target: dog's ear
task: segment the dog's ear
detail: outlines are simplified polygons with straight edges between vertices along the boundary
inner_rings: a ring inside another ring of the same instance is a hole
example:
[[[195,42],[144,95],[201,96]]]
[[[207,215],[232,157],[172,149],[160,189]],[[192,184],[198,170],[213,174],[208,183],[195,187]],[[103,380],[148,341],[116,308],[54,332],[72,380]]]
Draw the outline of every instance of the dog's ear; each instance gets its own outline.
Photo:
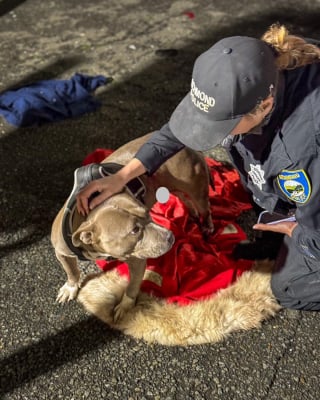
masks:
[[[92,228],[92,223],[88,221],[82,224],[81,224],[79,228],[74,233],[72,236],[72,242],[74,246],[78,247],[82,245],[83,244],[92,244],[93,242],[93,238],[94,236]]]
[[[91,231],[84,231],[80,233],[80,241],[84,243],[85,244],[92,244],[93,240],[93,232]]]

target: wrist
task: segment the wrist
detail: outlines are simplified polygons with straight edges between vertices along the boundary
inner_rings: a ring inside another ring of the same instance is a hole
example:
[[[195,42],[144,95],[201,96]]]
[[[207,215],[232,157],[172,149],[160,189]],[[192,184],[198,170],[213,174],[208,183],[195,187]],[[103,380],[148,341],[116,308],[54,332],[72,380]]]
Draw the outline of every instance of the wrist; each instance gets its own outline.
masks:
[[[139,160],[134,158],[126,165],[120,170],[116,174],[118,178],[124,184],[125,184],[136,177],[141,175],[146,172],[146,169],[143,164]]]
[[[290,237],[292,237],[294,229],[295,229],[298,224],[297,222],[293,222],[291,223],[290,223],[288,227],[288,231],[285,233]]]

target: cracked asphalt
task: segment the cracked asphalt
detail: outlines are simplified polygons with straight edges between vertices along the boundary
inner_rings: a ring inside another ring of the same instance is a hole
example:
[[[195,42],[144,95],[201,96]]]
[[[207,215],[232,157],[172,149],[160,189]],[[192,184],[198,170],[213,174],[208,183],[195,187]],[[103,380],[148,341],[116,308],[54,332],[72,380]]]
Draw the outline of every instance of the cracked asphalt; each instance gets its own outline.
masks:
[[[0,0],[0,92],[43,79],[67,79],[77,72],[93,75],[101,74],[113,77],[113,82],[95,92],[102,105],[96,112],[79,117],[37,127],[17,128],[0,119],[0,349],[0,398],[6,400],[80,400],[84,399],[159,400],[316,400],[320,398],[320,346],[319,342],[320,314],[283,310],[274,318],[264,323],[260,329],[235,333],[223,342],[190,347],[151,346],[114,331],[84,312],[78,303],[58,305],[55,300],[58,289],[64,282],[65,277],[55,257],[49,238],[52,220],[71,190],[74,170],[87,154],[98,147],[114,148],[136,137],[161,127],[188,89],[194,59],[217,40],[228,35],[250,35],[258,37],[273,23],[278,21],[287,25],[292,32],[315,38],[320,38],[320,0],[255,1],[215,0],[200,2],[193,0],[164,0],[156,2],[149,0],[47,0]],[[217,149],[212,155],[223,159],[224,153]],[[84,265],[85,270],[95,267]]]

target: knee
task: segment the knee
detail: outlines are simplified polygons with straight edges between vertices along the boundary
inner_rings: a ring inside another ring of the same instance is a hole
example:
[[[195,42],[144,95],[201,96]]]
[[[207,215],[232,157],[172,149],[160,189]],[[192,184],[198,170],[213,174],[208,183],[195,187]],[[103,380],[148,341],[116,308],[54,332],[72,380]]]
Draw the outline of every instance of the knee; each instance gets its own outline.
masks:
[[[282,282],[273,274],[271,278],[271,289],[274,296],[280,305],[285,308],[292,309],[301,309],[301,301],[293,295],[292,294],[290,290],[289,282]]]

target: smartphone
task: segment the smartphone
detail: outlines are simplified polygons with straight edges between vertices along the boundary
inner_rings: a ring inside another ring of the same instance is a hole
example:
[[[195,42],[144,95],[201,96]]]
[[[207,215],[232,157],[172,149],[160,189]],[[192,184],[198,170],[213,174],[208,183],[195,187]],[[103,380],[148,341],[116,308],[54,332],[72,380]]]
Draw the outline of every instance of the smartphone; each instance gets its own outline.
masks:
[[[295,215],[285,215],[277,213],[269,213],[268,211],[264,211],[262,212],[261,212],[258,218],[257,223],[270,224],[275,224],[281,222],[296,222]]]

